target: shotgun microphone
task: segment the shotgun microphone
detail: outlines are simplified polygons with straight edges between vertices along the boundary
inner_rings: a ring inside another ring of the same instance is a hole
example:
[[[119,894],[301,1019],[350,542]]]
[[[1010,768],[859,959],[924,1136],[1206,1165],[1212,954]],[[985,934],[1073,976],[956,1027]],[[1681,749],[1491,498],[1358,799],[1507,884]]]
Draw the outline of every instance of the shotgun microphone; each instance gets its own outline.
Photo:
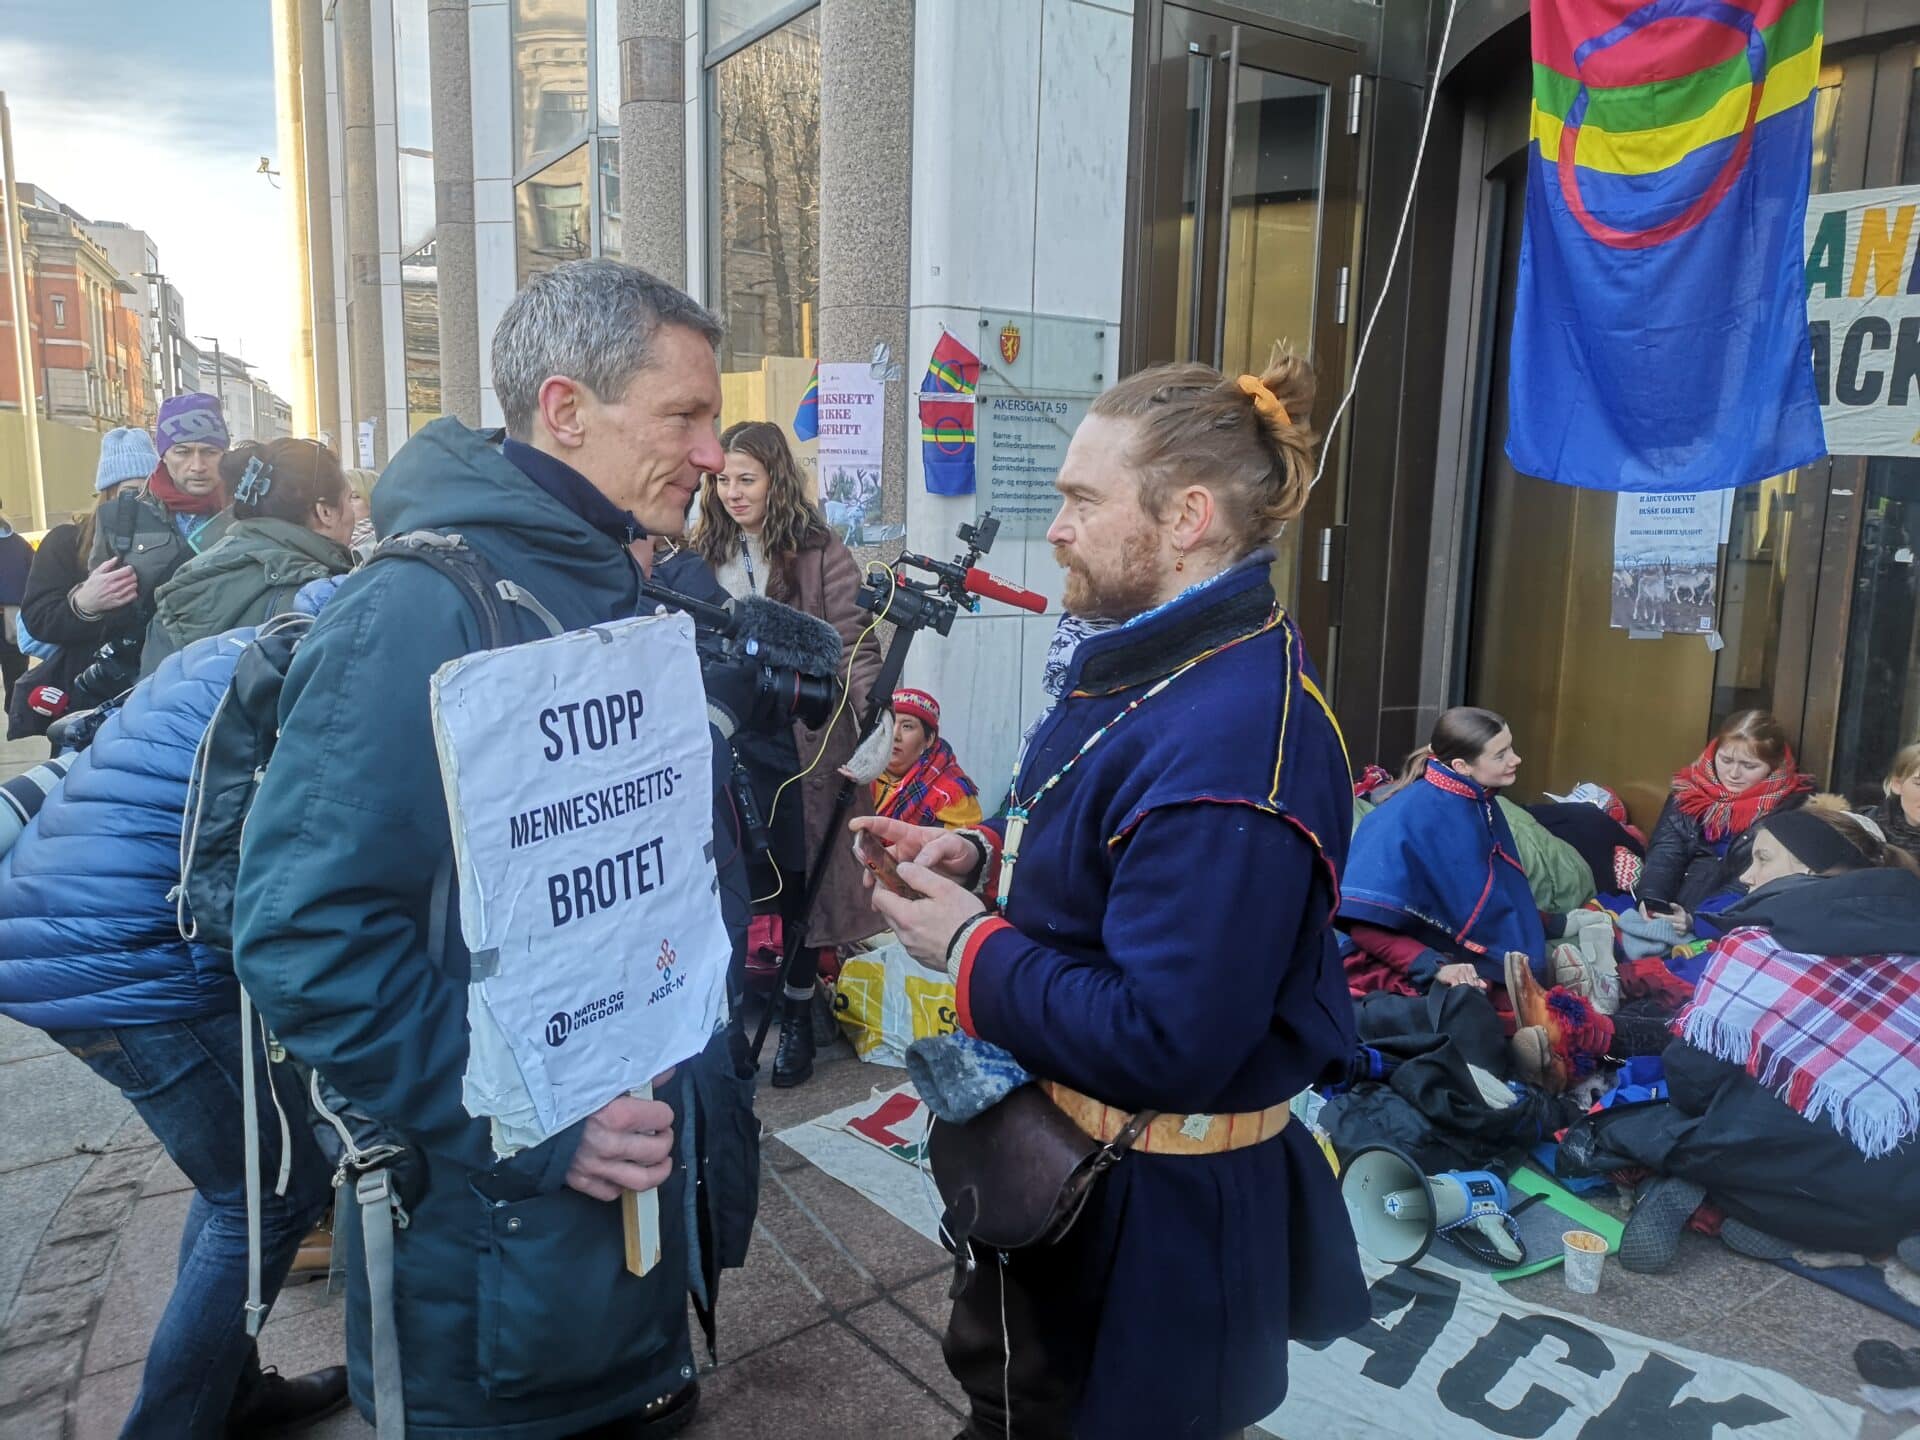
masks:
[[[1039,614],[1045,613],[1048,603],[1045,596],[1002,580],[980,569],[971,567],[964,573],[964,587],[969,593],[996,600],[1016,608]]]

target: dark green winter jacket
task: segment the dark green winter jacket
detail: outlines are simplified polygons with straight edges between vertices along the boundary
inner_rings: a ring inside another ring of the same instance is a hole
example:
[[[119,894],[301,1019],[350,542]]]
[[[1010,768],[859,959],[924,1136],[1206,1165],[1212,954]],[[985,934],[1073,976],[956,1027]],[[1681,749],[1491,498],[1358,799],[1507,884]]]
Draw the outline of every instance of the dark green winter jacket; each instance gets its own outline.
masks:
[[[165,657],[200,639],[241,626],[256,626],[293,608],[294,597],[309,581],[346,573],[354,565],[351,553],[337,542],[293,522],[269,518],[236,519],[218,541],[180,567],[156,592],[157,608],[141,656],[141,675],[151,674]]]
[[[708,1116],[710,1072],[690,1063],[660,1095],[676,1109],[677,1163],[660,1193],[664,1258],[644,1279],[625,1273],[620,1208],[564,1187],[582,1124],[503,1162],[492,1155],[488,1124],[463,1109],[470,958],[460,939],[457,898],[449,897],[444,963],[429,963],[429,912],[436,873],[452,844],[429,716],[429,678],[443,663],[482,647],[480,621],[449,579],[417,561],[373,561],[345,581],[297,652],[280,699],[281,736],[248,820],[235,901],[236,969],[277,1037],[356,1105],[401,1131],[425,1156],[428,1186],[396,1240],[397,1313],[411,1434],[545,1440],[625,1415],[684,1386],[693,1374],[685,1303],[703,1268],[688,1239],[719,1229],[721,1246],[742,1250],[754,1199],[727,1182],[701,1186],[737,1201],[731,1223],[696,1211],[683,1160],[717,1137],[750,1144],[752,1114],[740,1103]],[[374,497],[374,523],[383,537],[425,527],[463,536],[499,576],[519,583],[570,629],[636,613],[639,574],[627,553],[536,485],[479,434],[445,418],[418,432],[391,462]],[[364,1415],[372,1410],[366,1282],[357,1222],[348,1225],[348,1348],[353,1398]],[[502,605],[502,619],[528,641],[547,631],[520,607]]]

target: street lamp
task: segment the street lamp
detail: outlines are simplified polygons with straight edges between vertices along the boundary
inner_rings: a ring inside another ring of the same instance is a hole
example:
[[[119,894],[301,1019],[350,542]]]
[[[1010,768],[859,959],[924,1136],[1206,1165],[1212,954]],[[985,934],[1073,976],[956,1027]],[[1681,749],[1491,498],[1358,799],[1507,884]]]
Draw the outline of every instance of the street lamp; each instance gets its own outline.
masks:
[[[211,335],[197,335],[193,338],[212,342],[215,358],[216,392],[223,412],[227,410],[225,386],[224,355],[219,337]],[[249,407],[248,440],[257,438],[258,428],[256,408],[250,397]],[[241,378],[247,385],[251,397],[251,382],[246,373],[252,366],[242,358],[236,358],[235,364],[243,371]]]

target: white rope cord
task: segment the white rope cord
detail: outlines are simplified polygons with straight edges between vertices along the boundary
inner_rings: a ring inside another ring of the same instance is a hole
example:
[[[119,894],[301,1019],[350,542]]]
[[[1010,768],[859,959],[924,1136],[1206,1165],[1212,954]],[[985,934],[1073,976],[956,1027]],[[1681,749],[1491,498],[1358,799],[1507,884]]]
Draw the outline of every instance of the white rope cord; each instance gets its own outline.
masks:
[[[1414,204],[1440,85],[1441,69],[1447,50],[1459,0],[1450,0],[1420,133],[1407,195],[1381,285],[1358,347],[1350,381],[1322,440],[1320,458],[1313,482],[1316,487],[1324,474],[1332,447],[1331,442],[1357,390],[1362,367],[1376,325],[1390,290]]]

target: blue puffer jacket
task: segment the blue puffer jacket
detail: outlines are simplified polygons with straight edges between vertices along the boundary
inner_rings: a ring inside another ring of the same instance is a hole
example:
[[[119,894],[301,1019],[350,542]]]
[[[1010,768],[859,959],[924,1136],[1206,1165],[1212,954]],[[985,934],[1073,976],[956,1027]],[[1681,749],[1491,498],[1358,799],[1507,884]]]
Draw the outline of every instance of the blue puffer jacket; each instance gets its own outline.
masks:
[[[237,983],[226,956],[180,938],[170,892],[178,880],[183,809],[196,747],[253,632],[241,629],[205,639],[171,656],[109,718],[0,863],[0,1013],[46,1030],[122,1026],[221,1014],[237,1007]]]

